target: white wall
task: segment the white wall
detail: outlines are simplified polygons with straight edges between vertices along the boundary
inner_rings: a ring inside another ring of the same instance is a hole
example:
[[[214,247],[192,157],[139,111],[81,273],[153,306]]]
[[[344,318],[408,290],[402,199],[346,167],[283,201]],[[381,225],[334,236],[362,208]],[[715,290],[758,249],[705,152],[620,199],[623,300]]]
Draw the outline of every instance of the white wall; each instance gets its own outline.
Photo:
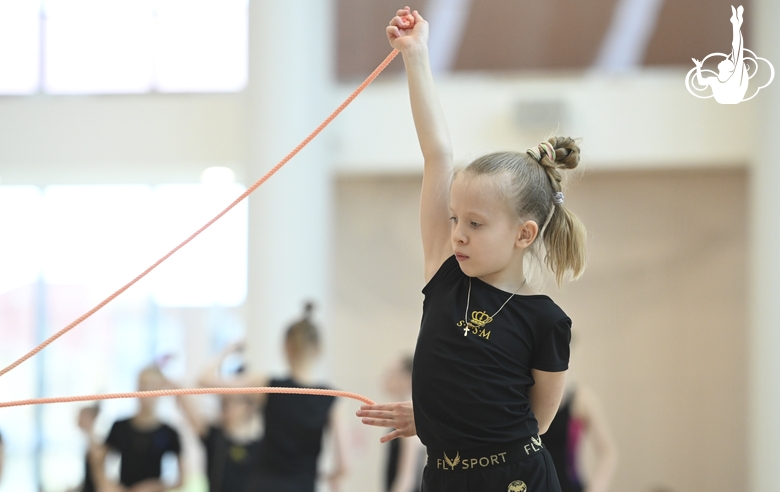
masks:
[[[0,97],[0,179],[3,184],[104,183],[127,183],[198,182],[203,168],[216,165],[227,165],[242,171],[247,151],[243,94],[183,95],[144,95],[98,96],[58,96]]]
[[[614,169],[658,167],[721,166],[748,162],[756,131],[756,114],[761,98],[731,107],[692,97],[685,89],[683,71],[668,70],[613,76],[598,75],[524,78],[517,76],[462,75],[438,81],[441,97],[451,128],[457,159],[462,162],[489,149],[525,149],[555,130],[555,121],[537,128],[521,122],[520,103],[559,101],[560,131],[582,137],[583,160],[593,167]],[[197,181],[203,168],[213,165],[229,165],[247,184],[260,177],[246,173],[249,138],[244,94],[220,95],[151,95],[125,96],[0,97],[0,178],[3,183],[146,182]],[[419,172],[420,158],[409,109],[405,81],[398,76],[380,77],[326,131],[334,138],[333,158],[338,173]],[[354,87],[340,87],[330,100],[333,109]]]
[[[631,169],[653,167],[725,166],[749,162],[749,151],[754,140],[757,100],[735,106],[722,106],[711,100],[696,99],[686,91],[684,83],[685,72],[678,70],[662,70],[616,76],[600,75],[524,78],[517,76],[462,75],[443,79],[438,84],[441,99],[451,130],[457,160],[463,162],[488,150],[524,149],[537,143],[557,129],[557,133],[582,137],[583,160],[594,169]],[[341,173],[419,171],[421,159],[411,119],[405,81],[380,79],[343,114],[340,122],[336,162]],[[562,119],[535,127],[523,121],[522,102],[541,102],[560,112]]]

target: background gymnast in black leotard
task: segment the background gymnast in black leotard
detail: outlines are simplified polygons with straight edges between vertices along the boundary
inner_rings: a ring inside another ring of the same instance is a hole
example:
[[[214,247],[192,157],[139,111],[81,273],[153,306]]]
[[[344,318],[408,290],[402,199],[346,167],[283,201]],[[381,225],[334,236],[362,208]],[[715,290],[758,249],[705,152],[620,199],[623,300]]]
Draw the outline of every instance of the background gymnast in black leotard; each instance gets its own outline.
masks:
[[[192,397],[184,396],[178,398],[184,416],[200,439],[206,452],[206,474],[209,486],[209,492],[248,492],[249,482],[256,470],[262,430],[258,412],[259,396],[251,395],[221,395],[220,400],[220,416],[214,420],[208,419]],[[198,379],[199,385],[205,387],[216,387],[225,386],[225,379],[220,376],[223,363],[228,356],[243,349],[243,344],[232,344],[225,349],[216,360],[205,369]]]
[[[256,471],[248,492],[314,492],[318,479],[323,478],[328,481],[333,489],[337,489],[346,472],[345,457],[341,427],[334,411],[335,398],[331,397],[307,395],[267,394],[261,400],[261,414],[263,418],[264,434],[259,449]],[[313,375],[314,366],[321,354],[321,339],[319,331],[312,320],[313,305],[308,303],[300,320],[289,326],[284,338],[284,352],[288,365],[288,372],[285,376],[274,378],[248,373],[221,383],[233,386],[258,386],[313,388],[327,388],[326,384],[315,379]],[[331,435],[333,469],[324,474],[318,470],[318,460],[323,447],[323,437],[326,431]]]

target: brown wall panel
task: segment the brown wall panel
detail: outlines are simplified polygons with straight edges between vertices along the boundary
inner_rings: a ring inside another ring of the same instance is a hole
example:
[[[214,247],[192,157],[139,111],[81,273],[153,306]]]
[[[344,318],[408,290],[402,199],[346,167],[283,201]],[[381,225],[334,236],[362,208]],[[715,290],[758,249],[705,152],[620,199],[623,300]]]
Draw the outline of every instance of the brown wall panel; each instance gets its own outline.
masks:
[[[388,0],[337,0],[337,75],[340,80],[349,80],[366,77],[389,53],[392,49],[387,40],[384,30],[397,10],[403,7],[398,1]],[[395,61],[386,69],[386,73],[399,73],[402,69],[402,63],[400,59]]]
[[[587,1],[563,0],[472,0],[470,15],[453,68],[462,71],[489,70],[493,71],[551,69],[582,69],[590,66],[594,61],[611,22],[618,0],[591,0]],[[731,48],[730,0],[665,0],[645,56],[644,65],[691,65],[691,57],[700,59],[712,52],[729,52]],[[337,74],[340,80],[351,80],[365,77],[390,51],[383,29],[401,4],[387,0],[338,0]],[[751,27],[754,13],[748,0],[742,3],[746,9],[743,30],[747,48],[751,47]],[[402,71],[401,63],[397,60],[387,69],[390,73]],[[417,8],[425,15],[427,1],[411,7]]]
[[[591,0],[584,2],[569,0],[536,0],[526,1],[481,0],[474,1],[468,27],[465,33],[455,67],[458,70],[497,70],[582,68],[590,66],[595,58],[610,21],[615,0]]]
[[[742,30],[746,47],[751,48],[751,30],[755,13],[749,1],[737,2],[730,0],[666,0],[659,17],[657,28],[649,44],[645,59],[645,65],[683,65],[693,67],[692,58],[702,59],[709,54],[717,52],[727,54],[731,52],[732,33],[731,16],[731,5],[737,6],[741,4],[745,7]]]

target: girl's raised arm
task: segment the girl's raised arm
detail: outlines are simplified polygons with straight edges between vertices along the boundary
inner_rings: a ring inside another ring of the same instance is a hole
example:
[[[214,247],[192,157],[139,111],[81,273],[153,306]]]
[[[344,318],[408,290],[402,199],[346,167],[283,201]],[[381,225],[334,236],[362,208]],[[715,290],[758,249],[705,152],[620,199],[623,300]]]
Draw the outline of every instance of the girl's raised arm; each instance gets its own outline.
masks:
[[[407,8],[398,11],[387,28],[387,35],[391,45],[402,53],[406,69],[412,112],[420,146],[424,159],[424,173],[421,197],[420,220],[425,263],[425,279],[427,283],[448,256],[452,254],[450,232],[448,195],[452,169],[452,147],[446,121],[434,87],[428,55],[428,23],[415,11],[411,11]]]

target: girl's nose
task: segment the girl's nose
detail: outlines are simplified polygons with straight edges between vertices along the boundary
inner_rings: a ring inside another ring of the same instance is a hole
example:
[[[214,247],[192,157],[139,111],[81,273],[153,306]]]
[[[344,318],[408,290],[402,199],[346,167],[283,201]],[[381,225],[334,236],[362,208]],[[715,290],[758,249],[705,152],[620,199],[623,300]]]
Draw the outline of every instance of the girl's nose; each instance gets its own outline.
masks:
[[[453,242],[460,244],[465,244],[467,241],[467,236],[464,234],[460,224],[454,224],[452,230],[452,238]]]

